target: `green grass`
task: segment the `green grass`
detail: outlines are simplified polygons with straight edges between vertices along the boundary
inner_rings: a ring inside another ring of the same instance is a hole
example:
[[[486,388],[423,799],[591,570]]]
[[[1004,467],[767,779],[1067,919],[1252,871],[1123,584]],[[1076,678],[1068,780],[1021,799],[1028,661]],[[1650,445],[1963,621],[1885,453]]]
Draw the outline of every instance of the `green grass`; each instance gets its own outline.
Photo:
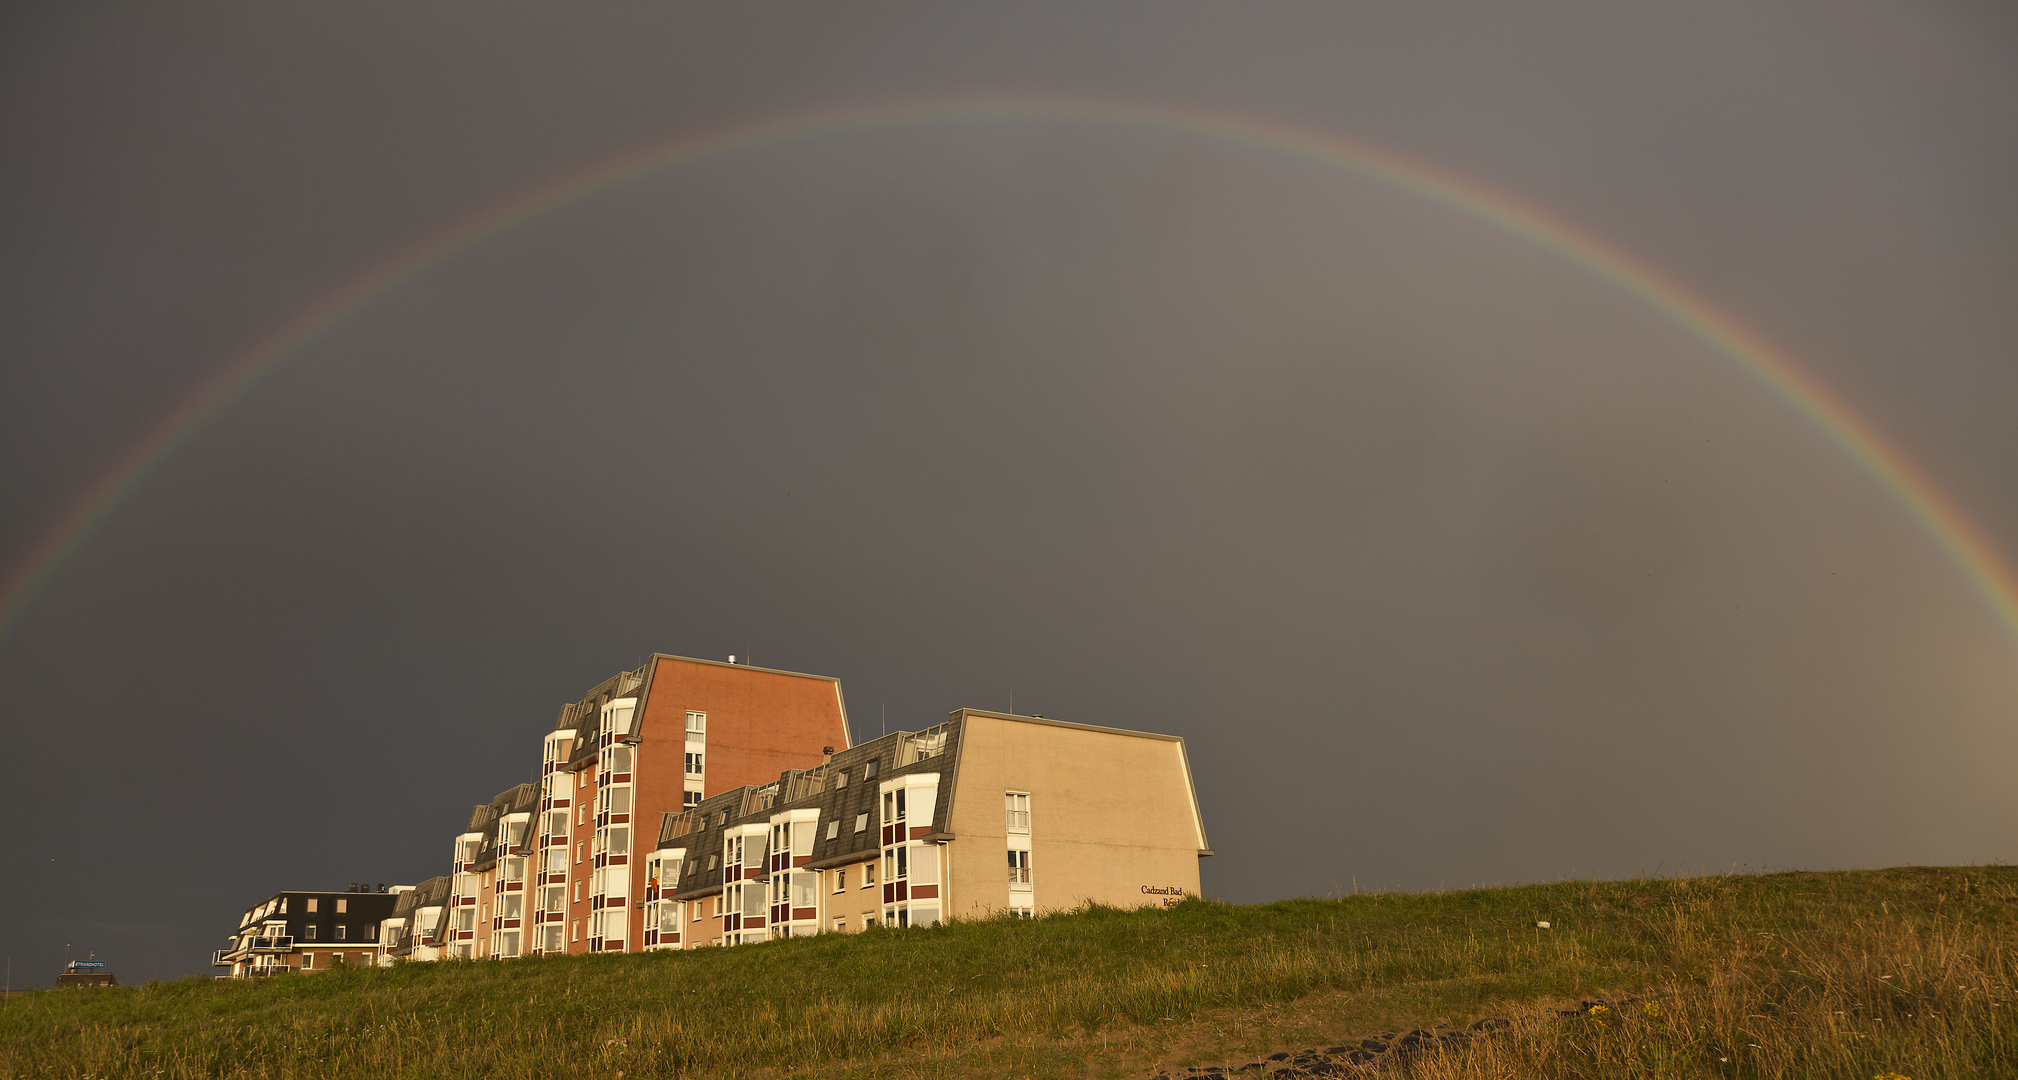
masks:
[[[1508,1076],[1703,1077],[1804,1075],[1866,1077],[1893,1070],[1915,1079],[2018,1074],[2018,869],[1995,867],[1565,883],[1423,895],[1369,895],[1245,907],[1197,900],[1172,909],[1095,910],[1031,921],[991,921],[681,953],[400,966],[233,983],[194,979],[137,988],[33,993],[0,1008],[0,1077],[518,1077],[781,1076],[902,1077],[1115,1077],[1355,1038],[1363,1034],[1502,1015],[1518,1022],[1505,1037],[1418,1060],[1407,1070],[1425,1078]],[[1553,1010],[1583,997],[1654,994],[1658,1017],[1637,1006],[1600,1022],[1559,1020]]]

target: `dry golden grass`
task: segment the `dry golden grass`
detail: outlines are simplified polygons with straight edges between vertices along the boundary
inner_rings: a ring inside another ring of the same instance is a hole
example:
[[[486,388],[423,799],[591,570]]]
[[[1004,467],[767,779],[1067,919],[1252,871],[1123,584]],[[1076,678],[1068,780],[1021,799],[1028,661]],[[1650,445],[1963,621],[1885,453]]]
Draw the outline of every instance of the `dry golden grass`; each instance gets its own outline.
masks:
[[[1443,894],[1358,896],[1244,907],[1213,903],[809,938],[726,950],[482,963],[421,964],[237,983],[198,980],[110,991],[47,991],[0,1005],[0,1079],[36,1077],[749,1077],[1127,1077],[1162,1068],[1252,1060],[1272,1050],[1345,1042],[1364,1034],[1502,1015],[1519,1022],[1502,1037],[1399,1064],[1427,1077],[1678,1077],[2018,1075],[2018,1031],[2009,1019],[2018,933],[2018,872],[2000,867],[1563,883]],[[1548,1004],[1640,996],[1655,1005],[1564,1021]]]
[[[2018,957],[2008,919],[1983,919],[1981,871],[1928,874],[1933,897],[1877,897],[1877,910],[1838,923],[1816,920],[1812,912],[1757,910],[1757,927],[1718,919],[1708,898],[1677,903],[1656,931],[1683,970],[1649,982],[1641,1000],[1590,1009],[1571,1019],[1529,1012],[1500,1037],[1419,1058],[1401,1072],[1421,1080],[1482,1080],[1521,1077],[1609,1078],[1839,1077],[1935,1080],[2018,1075]],[[1996,889],[1988,899],[2008,907],[2012,897]]]

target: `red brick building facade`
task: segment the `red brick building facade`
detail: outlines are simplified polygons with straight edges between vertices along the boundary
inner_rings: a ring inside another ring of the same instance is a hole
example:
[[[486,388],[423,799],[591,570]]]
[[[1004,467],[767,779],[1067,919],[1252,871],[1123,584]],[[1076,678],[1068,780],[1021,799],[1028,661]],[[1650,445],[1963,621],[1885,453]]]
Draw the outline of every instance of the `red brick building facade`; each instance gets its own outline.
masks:
[[[818,767],[827,753],[850,746],[845,709],[837,679],[721,662],[654,654],[641,668],[614,676],[565,708],[546,739],[537,832],[533,838],[535,907],[524,952],[638,951],[642,946],[640,903],[645,893],[645,855],[655,845],[662,821],[714,794],[774,778],[785,769]]]

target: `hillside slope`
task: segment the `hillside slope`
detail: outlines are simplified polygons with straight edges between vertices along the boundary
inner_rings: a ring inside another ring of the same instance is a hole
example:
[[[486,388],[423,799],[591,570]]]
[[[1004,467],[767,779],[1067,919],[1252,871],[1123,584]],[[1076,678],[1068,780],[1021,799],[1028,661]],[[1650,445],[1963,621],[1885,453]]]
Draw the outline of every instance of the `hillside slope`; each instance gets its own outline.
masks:
[[[0,1009],[0,1077],[98,1076],[449,1077],[695,1076],[988,1077],[1147,1076],[1200,1064],[1246,1064],[1278,1051],[1491,1016],[1513,1021],[1500,1036],[1381,1065],[1421,1076],[1513,1075],[1706,1077],[1899,1073],[1912,1077],[2018,1075],[2018,869],[1991,867],[1563,883],[1421,895],[1366,895],[1245,907],[1196,900],[1171,909],[1095,910],[1031,921],[1001,920],[681,953],[403,966],[236,983],[194,979],[136,988],[36,993]],[[1634,1007],[1565,1019],[1562,1007],[1586,998],[1633,999]]]

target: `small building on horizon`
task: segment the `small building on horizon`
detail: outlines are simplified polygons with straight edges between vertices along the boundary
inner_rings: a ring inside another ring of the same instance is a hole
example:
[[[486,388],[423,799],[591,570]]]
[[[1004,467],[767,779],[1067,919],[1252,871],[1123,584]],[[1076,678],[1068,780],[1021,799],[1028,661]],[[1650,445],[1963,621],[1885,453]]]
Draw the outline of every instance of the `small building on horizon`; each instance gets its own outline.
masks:
[[[64,971],[57,976],[55,983],[56,988],[79,987],[118,986],[118,981],[106,962],[96,961],[95,957],[82,961],[70,961],[66,963]]]

